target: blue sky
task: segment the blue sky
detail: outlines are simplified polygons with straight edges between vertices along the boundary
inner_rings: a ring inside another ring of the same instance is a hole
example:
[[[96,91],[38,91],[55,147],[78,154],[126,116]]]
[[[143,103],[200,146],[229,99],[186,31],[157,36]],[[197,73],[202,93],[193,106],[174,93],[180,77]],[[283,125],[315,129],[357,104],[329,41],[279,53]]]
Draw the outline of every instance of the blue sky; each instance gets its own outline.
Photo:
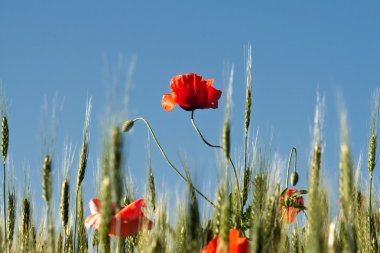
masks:
[[[86,190],[86,201],[92,196],[97,159],[101,151],[101,126],[106,122],[105,109],[110,103],[115,105],[115,113],[121,112],[125,77],[131,63],[135,62],[129,94],[130,102],[124,119],[141,116],[150,121],[167,153],[174,163],[180,166],[180,153],[186,155],[199,188],[204,189],[209,181],[215,182],[216,161],[217,151],[211,150],[202,143],[191,126],[189,113],[177,108],[168,114],[160,106],[162,95],[169,92],[169,79],[178,74],[195,72],[207,79],[213,78],[215,87],[224,91],[224,75],[226,66],[235,65],[232,117],[232,149],[237,154],[242,152],[245,87],[244,74],[246,53],[245,48],[250,42],[253,53],[253,86],[252,131],[258,131],[264,146],[273,134],[273,149],[286,159],[292,146],[297,147],[302,186],[306,185],[312,126],[317,90],[326,97],[327,111],[326,115],[324,173],[333,193],[337,193],[336,182],[338,173],[339,147],[338,94],[342,93],[348,113],[349,135],[355,161],[363,150],[365,166],[369,123],[371,93],[380,83],[380,4],[375,1],[356,2],[352,1],[173,1],[117,1],[105,4],[98,1],[66,2],[0,2],[0,78],[6,99],[10,130],[10,156],[14,163],[14,177],[19,189],[28,163],[32,180],[32,191],[37,204],[42,202],[40,180],[42,157],[41,132],[45,132],[42,122],[41,108],[45,99],[51,103],[53,96],[63,105],[59,113],[54,150],[57,160],[55,170],[56,195],[59,190],[60,159],[64,140],[68,138],[76,148],[75,161],[71,172],[75,176],[82,133],[86,101],[89,96],[93,98],[89,166],[84,183]],[[129,170],[139,192],[145,182],[147,130],[142,124],[137,124],[126,139]],[[225,101],[223,96],[218,110],[196,111],[197,121],[209,142],[220,143]],[[173,192],[184,185],[164,162],[152,142],[153,164],[157,184]],[[366,167],[362,166],[362,175],[367,178]],[[208,192],[211,198],[215,192]]]

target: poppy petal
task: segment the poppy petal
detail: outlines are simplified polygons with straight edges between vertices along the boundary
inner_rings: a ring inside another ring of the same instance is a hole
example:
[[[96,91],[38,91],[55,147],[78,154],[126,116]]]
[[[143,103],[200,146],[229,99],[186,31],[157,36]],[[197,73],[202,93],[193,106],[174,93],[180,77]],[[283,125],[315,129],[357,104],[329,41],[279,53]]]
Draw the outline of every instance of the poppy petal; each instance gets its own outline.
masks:
[[[235,229],[231,229],[233,230],[230,230],[229,235],[229,251],[232,252],[237,252],[238,244],[239,235],[239,231]]]
[[[90,215],[87,219],[86,217],[85,224],[85,225],[87,229],[92,228],[98,228],[100,223],[100,214],[98,213]]]
[[[99,199],[95,198],[91,199],[89,203],[90,211],[93,214],[100,213],[100,205],[101,203]]]
[[[289,207],[287,211],[287,220],[288,224],[290,224],[294,222],[296,217],[298,213],[295,209],[296,208],[290,207]]]
[[[183,109],[187,111],[191,111],[199,107],[199,97],[197,93],[201,93],[197,89],[197,85],[199,82],[196,76],[193,72],[192,74],[182,75],[176,77],[172,79],[170,87],[172,92],[172,97],[176,104],[177,104]]]
[[[233,253],[246,253],[250,252],[250,248],[248,239],[243,237],[241,239],[239,236],[240,233],[239,230],[233,229],[229,231],[228,239],[229,247],[229,248],[228,252]],[[223,252],[225,251],[221,248],[222,246],[220,243],[220,237],[216,236],[209,242],[207,246],[202,249],[202,253],[210,253]]]
[[[214,80],[212,79],[208,79],[207,81],[206,79],[206,84],[208,87],[212,87],[213,85]]]
[[[199,76],[194,73],[179,75],[172,78],[170,83],[171,97],[169,93],[163,96],[162,102],[162,106],[166,111],[170,112],[175,105],[179,105],[183,109],[187,111],[192,111],[198,109],[207,109],[211,108],[216,109],[218,106],[218,101],[221,96],[221,91],[216,89],[212,87],[214,79],[205,80],[200,76]]]
[[[206,247],[202,249],[202,253],[214,253],[218,250],[217,249],[218,244],[219,236],[217,236],[211,240]]]
[[[142,228],[151,229],[153,226],[153,222],[148,219],[144,217],[136,219],[130,220],[118,220],[114,217],[111,222],[110,228],[108,234],[112,237],[119,237],[123,238],[137,234]]]
[[[122,221],[126,221],[140,218],[144,216],[142,211],[142,207],[145,207],[145,200],[143,199],[139,199],[120,210],[117,214],[114,215],[114,218],[118,220],[119,216]]]
[[[188,101],[193,107],[202,108],[207,106],[207,96],[208,98],[206,86],[206,81],[204,81],[202,77],[198,76],[194,73],[192,76],[193,79],[191,87],[191,91],[192,91],[189,95]]]
[[[214,109],[218,108],[218,100],[220,99],[222,92],[219,90],[218,90],[211,86],[209,86],[207,87],[208,99],[208,108],[212,108]]]
[[[171,112],[173,108],[176,104],[171,94],[165,94],[164,96],[163,94],[162,102],[162,106],[165,111],[170,112]]]
[[[248,239],[246,238],[239,238],[238,240],[237,247],[236,251],[237,253],[250,252],[250,248]]]

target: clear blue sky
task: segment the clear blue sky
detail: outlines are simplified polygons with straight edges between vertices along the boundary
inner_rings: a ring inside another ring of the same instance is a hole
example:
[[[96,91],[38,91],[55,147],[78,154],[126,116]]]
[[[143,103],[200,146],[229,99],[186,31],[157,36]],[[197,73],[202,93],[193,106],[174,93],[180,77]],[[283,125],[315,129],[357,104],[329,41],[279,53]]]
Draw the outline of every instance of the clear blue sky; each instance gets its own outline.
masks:
[[[327,107],[325,137],[324,175],[335,194],[339,156],[339,127],[337,113],[339,91],[343,95],[348,113],[350,141],[356,163],[360,151],[364,151],[365,166],[369,123],[371,92],[380,85],[380,4],[376,1],[239,1],[122,1],[103,3],[96,1],[66,2],[29,2],[9,1],[0,3],[0,78],[7,103],[10,129],[10,156],[14,163],[16,185],[19,191],[24,171],[29,163],[35,202],[41,203],[41,140],[42,123],[41,108],[45,97],[49,102],[56,95],[63,104],[59,117],[55,147],[55,195],[59,192],[60,160],[64,138],[70,139],[77,150],[71,174],[76,175],[77,159],[81,143],[86,99],[91,95],[93,99],[89,165],[84,183],[86,190],[86,202],[92,196],[97,159],[100,153],[101,129],[109,91],[115,90],[115,83],[121,84],[131,61],[135,61],[128,113],[129,117],[143,116],[150,121],[170,158],[180,167],[180,153],[187,154],[193,176],[202,190],[210,179],[215,184],[216,151],[208,148],[199,139],[191,126],[189,113],[177,108],[168,114],[161,107],[162,94],[169,92],[169,81],[174,75],[195,72],[207,78],[213,78],[215,87],[224,91],[224,71],[226,66],[235,64],[235,76],[233,89],[232,142],[233,153],[241,153],[245,89],[244,76],[245,46],[251,42],[253,53],[253,106],[252,117],[253,131],[259,130],[261,140],[265,146],[273,132],[273,149],[286,159],[292,145],[298,148],[299,170],[307,171],[311,140],[311,131],[317,90],[326,97]],[[137,188],[141,191],[146,175],[146,150],[147,132],[143,124],[137,124],[127,139],[128,165]],[[223,119],[224,96],[217,110],[196,111],[197,122],[210,142],[219,143]],[[157,184],[173,191],[183,184],[165,163],[152,142],[153,164]],[[124,95],[119,87],[113,99],[121,106]],[[301,173],[301,187],[307,184],[307,172]],[[366,166],[361,173],[367,178]],[[215,192],[208,192],[212,199]]]

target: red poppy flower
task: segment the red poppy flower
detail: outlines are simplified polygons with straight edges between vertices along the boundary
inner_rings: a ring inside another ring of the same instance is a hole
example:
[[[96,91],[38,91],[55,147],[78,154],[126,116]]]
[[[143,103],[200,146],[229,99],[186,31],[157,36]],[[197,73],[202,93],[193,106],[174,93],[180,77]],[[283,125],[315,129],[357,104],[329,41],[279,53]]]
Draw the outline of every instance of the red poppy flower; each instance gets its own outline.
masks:
[[[250,249],[249,244],[249,242],[247,238],[240,238],[239,235],[239,230],[234,229],[229,231],[229,253],[248,253]],[[220,241],[221,240],[219,236],[216,236],[215,238],[210,241],[206,247],[202,249],[202,253],[215,253],[217,252]]]
[[[153,225],[152,221],[151,221],[145,217],[142,211],[142,207],[146,207],[144,199],[140,199],[136,201],[123,208],[117,213],[112,217],[108,232],[109,236],[114,237],[127,237],[136,234],[143,228],[151,229]],[[91,214],[85,221],[85,225],[87,229],[92,228],[98,229],[100,225],[101,219],[100,209],[101,203],[99,199],[91,199],[89,203]],[[116,209],[114,204],[112,207],[114,213]]]
[[[287,223],[289,224],[293,223],[295,219],[299,212],[301,212],[304,208],[304,200],[302,196],[300,194],[298,189],[289,189],[284,193],[282,194],[281,199],[281,206],[280,210],[281,218],[285,217]]]
[[[179,75],[172,78],[170,84],[171,94],[165,94],[162,99],[162,106],[167,112],[171,112],[174,106],[179,105],[183,109],[187,111],[192,111],[198,109],[207,109],[211,108],[216,109],[218,106],[218,101],[221,96],[222,92],[214,88],[212,79],[206,80],[199,76],[194,73],[190,73],[192,74]]]

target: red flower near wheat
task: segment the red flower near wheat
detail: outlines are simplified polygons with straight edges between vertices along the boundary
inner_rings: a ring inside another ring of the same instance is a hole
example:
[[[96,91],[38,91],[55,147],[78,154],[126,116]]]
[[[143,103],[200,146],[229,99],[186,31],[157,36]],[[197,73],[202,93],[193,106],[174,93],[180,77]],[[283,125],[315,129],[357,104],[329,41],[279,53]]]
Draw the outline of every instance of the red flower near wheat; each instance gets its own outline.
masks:
[[[296,217],[299,213],[305,209],[304,204],[304,200],[302,196],[300,195],[304,192],[297,189],[288,189],[286,192],[282,193],[280,202],[281,204],[280,212],[281,218],[285,217],[285,221],[289,224],[293,223],[294,222]]]
[[[109,236],[114,237],[126,237],[134,235],[138,233],[142,228],[150,229],[153,227],[153,223],[143,215],[142,207],[146,207],[144,199],[140,199],[136,201],[123,208],[112,217],[108,232]],[[101,203],[99,199],[91,199],[89,203],[91,214],[85,221],[85,225],[87,229],[92,228],[98,229],[100,225],[101,219],[100,209]],[[115,212],[115,205],[112,206],[113,212]]]
[[[247,253],[250,251],[249,242],[247,238],[243,237],[239,237],[239,230],[233,229],[229,231],[229,235],[228,240],[229,240],[228,251],[230,253]],[[218,252],[225,253],[217,248],[220,247],[220,236],[216,236],[215,238],[211,240],[205,248],[203,248],[201,253],[214,253]]]
[[[178,75],[171,79],[170,86],[171,94],[165,94],[162,99],[162,106],[167,112],[171,112],[174,106],[179,105],[183,109],[187,111],[193,111],[197,109],[207,109],[211,108],[216,109],[218,106],[218,101],[221,96],[222,92],[214,88],[212,79],[206,80],[199,76],[194,73],[190,74]]]

